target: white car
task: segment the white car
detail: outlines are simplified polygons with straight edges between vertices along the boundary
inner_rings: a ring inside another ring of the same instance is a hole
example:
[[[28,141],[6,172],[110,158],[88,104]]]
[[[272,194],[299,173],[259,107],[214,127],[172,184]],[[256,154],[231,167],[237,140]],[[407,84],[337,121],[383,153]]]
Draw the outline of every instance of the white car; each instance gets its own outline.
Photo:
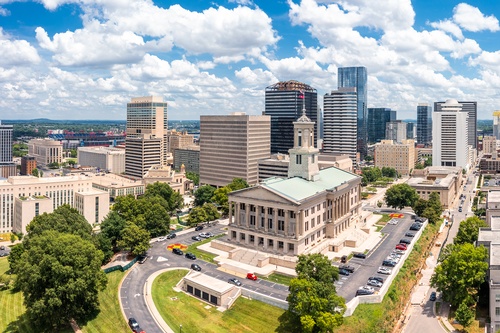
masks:
[[[208,232],[204,233],[209,237],[213,237],[214,235],[214,234],[210,232]]]
[[[382,283],[376,280],[368,280],[367,285],[371,286],[378,287],[380,288],[382,285]]]
[[[209,238],[210,236],[206,233],[202,233],[204,232],[200,233],[199,232],[199,237],[204,238]]]
[[[363,286],[362,286],[357,289],[362,290],[366,290],[372,292],[376,291],[374,289],[374,288],[367,285]]]
[[[384,267],[379,267],[379,268],[377,272],[377,273],[381,274],[390,275],[392,272],[392,270],[388,268]]]
[[[395,219],[392,219],[387,223],[393,225],[397,225],[399,221]]]
[[[159,237],[158,236],[157,242],[160,242],[165,240],[165,237],[163,236]]]

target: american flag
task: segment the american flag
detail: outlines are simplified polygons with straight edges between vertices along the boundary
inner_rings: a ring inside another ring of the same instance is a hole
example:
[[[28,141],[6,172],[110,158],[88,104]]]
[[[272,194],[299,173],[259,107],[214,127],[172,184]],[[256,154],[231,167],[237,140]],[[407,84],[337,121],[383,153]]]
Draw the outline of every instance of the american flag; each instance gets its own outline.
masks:
[[[300,90],[299,97],[299,98],[304,99],[305,97],[304,91],[302,90]]]

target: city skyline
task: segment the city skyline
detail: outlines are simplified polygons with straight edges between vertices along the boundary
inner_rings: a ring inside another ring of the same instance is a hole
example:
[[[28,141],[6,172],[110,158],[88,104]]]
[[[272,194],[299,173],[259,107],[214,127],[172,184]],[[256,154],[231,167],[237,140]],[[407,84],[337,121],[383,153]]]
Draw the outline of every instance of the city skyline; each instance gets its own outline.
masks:
[[[478,101],[478,119],[491,119],[493,111],[500,109],[499,94],[495,89],[500,81],[500,51],[495,42],[498,38],[500,9],[494,2],[478,1],[437,3],[429,0],[414,2],[399,0],[385,1],[385,10],[377,10],[381,5],[368,0],[316,2],[311,0],[275,2],[244,0],[226,0],[216,4],[206,1],[178,1],[176,5],[156,0],[93,1],[41,0],[37,2],[4,0],[0,2],[0,50],[3,56],[0,60],[0,119],[35,119],[33,118],[122,120],[126,118],[126,103],[133,97],[153,95],[162,96],[169,106],[169,118],[173,120],[199,119],[200,115],[225,115],[236,111],[258,116],[263,112],[265,88],[280,81],[295,80],[308,84],[318,90],[318,105],[323,105],[323,95],[337,89],[337,68],[342,67],[365,66],[368,73],[368,108],[381,107],[397,110],[399,119],[417,119],[416,106],[420,103],[432,103],[449,99]]]

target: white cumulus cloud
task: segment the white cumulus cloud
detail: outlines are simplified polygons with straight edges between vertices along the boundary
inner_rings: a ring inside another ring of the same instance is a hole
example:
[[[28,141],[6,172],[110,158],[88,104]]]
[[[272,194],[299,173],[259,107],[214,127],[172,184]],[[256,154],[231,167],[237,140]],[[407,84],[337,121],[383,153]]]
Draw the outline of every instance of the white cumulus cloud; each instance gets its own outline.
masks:
[[[454,10],[453,20],[464,29],[469,30],[467,31],[477,32],[485,30],[496,31],[500,30],[499,22],[497,18],[493,15],[486,16],[477,8],[465,3],[461,3],[455,7]]]

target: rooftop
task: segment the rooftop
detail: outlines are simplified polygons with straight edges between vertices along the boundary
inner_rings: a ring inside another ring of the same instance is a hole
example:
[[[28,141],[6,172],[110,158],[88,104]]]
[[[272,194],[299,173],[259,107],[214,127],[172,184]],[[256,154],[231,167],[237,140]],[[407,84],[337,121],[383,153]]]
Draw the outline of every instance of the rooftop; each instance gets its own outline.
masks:
[[[92,183],[97,184],[108,187],[119,187],[136,186],[143,185],[141,180],[133,180],[114,174],[108,173],[110,174],[92,174],[88,173],[89,177],[92,177]]]
[[[487,202],[490,203],[496,203],[500,202],[500,191],[490,190],[487,195]],[[500,227],[498,228],[495,229],[500,229]]]
[[[330,167],[319,171],[319,179],[315,181],[308,181],[300,177],[286,178],[273,177],[265,180],[259,185],[263,187],[278,193],[295,201],[301,201],[322,192],[333,189],[349,181],[359,178],[359,176],[335,167]]]
[[[185,276],[184,279],[198,284],[204,286],[209,286],[210,289],[222,294],[227,292],[233,288],[233,285],[226,282],[209,276],[202,273],[193,273]]]

